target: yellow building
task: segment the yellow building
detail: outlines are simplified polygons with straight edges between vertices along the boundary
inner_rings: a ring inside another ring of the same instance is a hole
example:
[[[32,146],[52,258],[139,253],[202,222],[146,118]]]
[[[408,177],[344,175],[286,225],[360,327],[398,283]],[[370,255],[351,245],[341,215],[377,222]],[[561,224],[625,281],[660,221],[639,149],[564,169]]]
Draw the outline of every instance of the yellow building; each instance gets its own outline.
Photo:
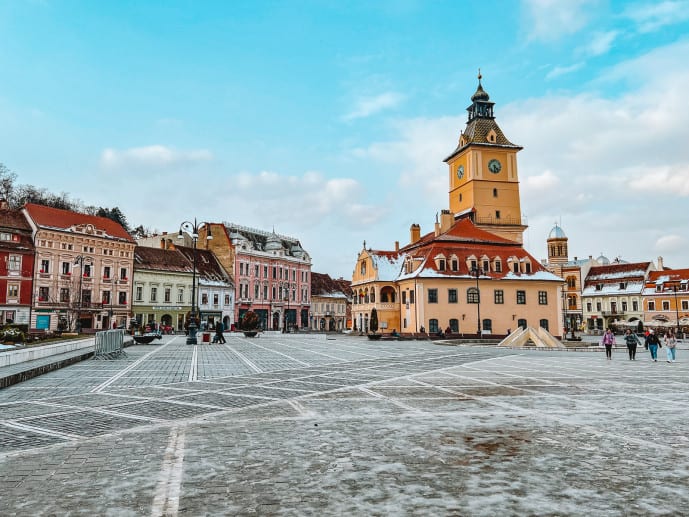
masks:
[[[456,335],[488,335],[503,336],[520,326],[544,327],[553,334],[562,336],[562,278],[554,275],[522,248],[522,234],[526,226],[522,225],[516,155],[521,148],[507,140],[495,121],[492,103],[481,85],[479,75],[479,86],[472,99],[467,126],[460,136],[458,148],[445,160],[449,168],[449,210],[443,210],[435,222],[433,231],[422,235],[420,224],[411,225],[409,243],[400,248],[397,242],[393,251],[361,249],[352,277],[353,301],[352,311],[355,329],[368,332],[372,308],[377,310],[380,330],[390,332],[394,329],[403,334],[447,332]]]

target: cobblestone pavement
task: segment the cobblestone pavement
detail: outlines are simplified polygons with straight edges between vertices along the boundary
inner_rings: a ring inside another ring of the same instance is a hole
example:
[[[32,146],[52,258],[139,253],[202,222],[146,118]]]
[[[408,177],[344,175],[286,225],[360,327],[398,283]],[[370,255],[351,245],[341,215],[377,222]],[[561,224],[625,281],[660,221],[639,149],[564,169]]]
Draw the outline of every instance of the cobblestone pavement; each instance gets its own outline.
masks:
[[[0,391],[0,515],[609,515],[689,515],[689,426],[687,422],[689,357],[680,354],[678,363],[650,362],[646,353],[630,363],[620,351],[608,362],[601,353],[521,351],[479,347],[447,347],[419,341],[381,343],[347,335],[330,340],[321,335],[288,335],[250,339],[228,335],[226,345],[185,346],[183,337],[167,337],[159,345],[128,347],[126,360],[83,362]]]

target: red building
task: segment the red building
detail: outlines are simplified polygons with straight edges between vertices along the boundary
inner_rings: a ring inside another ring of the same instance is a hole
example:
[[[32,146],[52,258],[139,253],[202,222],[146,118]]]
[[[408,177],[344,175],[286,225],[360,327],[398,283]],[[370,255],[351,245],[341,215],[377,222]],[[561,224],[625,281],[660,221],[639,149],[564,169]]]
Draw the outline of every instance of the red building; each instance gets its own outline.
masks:
[[[29,324],[32,301],[32,284],[34,265],[34,248],[32,237],[31,227],[20,210],[10,210],[4,200],[0,200],[0,324],[8,323]]]

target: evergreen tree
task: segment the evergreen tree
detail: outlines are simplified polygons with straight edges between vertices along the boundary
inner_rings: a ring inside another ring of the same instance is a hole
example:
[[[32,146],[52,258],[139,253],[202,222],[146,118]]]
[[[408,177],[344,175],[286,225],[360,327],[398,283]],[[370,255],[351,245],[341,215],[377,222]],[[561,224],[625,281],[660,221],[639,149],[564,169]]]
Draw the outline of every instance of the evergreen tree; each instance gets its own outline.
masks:
[[[371,310],[370,324],[369,322],[369,325],[370,329],[373,333],[377,332],[378,328],[378,320],[377,311],[375,307]]]

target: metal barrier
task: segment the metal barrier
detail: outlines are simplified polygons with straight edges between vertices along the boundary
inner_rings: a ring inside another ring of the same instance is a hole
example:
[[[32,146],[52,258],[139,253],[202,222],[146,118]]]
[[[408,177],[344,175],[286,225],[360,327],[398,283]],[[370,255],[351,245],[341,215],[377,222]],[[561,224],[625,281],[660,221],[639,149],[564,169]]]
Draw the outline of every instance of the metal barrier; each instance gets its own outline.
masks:
[[[124,329],[117,329],[115,330],[110,330],[97,332],[95,338],[95,344],[94,359],[112,359],[120,357],[126,357],[126,354],[123,349],[124,337]]]

